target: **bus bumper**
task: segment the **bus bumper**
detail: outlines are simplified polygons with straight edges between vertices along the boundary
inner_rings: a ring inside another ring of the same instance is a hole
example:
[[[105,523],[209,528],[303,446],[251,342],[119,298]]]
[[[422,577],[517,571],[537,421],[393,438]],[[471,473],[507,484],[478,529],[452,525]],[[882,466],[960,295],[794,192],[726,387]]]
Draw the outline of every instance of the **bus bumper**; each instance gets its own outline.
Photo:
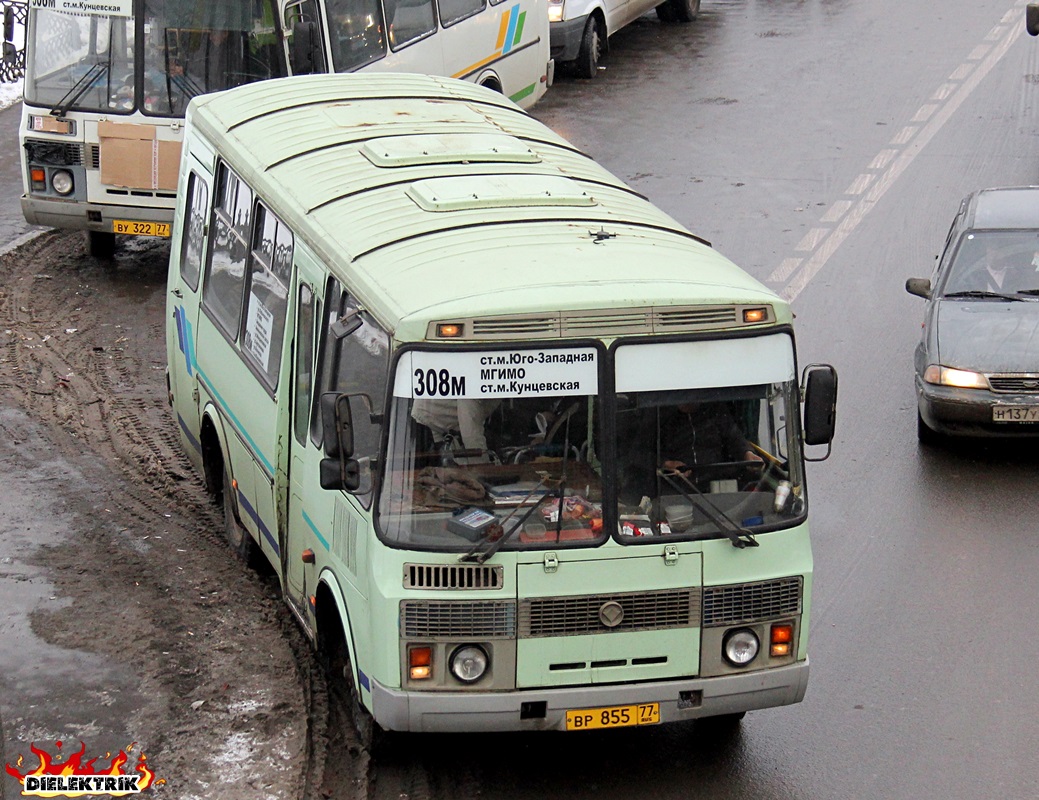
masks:
[[[718,677],[617,686],[589,686],[496,693],[473,693],[409,692],[382,687],[377,681],[371,680],[373,716],[382,727],[389,730],[419,732],[454,732],[566,730],[566,711],[659,702],[661,723],[667,723],[798,703],[804,698],[810,667],[807,659],[788,666]]]
[[[56,228],[87,230],[105,232],[113,232],[113,220],[127,220],[137,222],[152,222],[171,223],[173,218],[173,208],[153,208],[134,206],[122,206],[55,200],[23,195],[21,201],[23,215],[28,223]]]

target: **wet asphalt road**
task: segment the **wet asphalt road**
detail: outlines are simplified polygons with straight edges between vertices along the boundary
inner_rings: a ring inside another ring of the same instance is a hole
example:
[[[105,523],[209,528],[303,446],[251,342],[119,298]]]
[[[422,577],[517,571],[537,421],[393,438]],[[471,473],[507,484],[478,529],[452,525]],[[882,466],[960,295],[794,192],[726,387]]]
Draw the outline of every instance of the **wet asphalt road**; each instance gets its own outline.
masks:
[[[689,26],[664,26],[648,16],[614,38],[605,71],[591,83],[561,76],[534,113],[775,290],[794,300],[801,364],[829,360],[840,372],[839,426],[832,457],[809,471],[816,573],[810,649],[813,671],[806,700],[798,706],[749,714],[737,736],[711,739],[690,726],[541,741],[507,739],[498,747],[467,736],[453,739],[443,778],[472,752],[489,783],[484,796],[609,799],[651,795],[662,798],[978,798],[1039,796],[1039,694],[1035,672],[1039,659],[1039,541],[1036,446],[963,445],[923,451],[916,445],[911,363],[923,305],[902,289],[906,277],[928,275],[961,196],[979,186],[1039,183],[1039,42],[1023,33],[1023,4],[1004,0],[944,0],[941,4],[890,0],[704,0],[700,18]],[[0,156],[2,242],[18,236],[17,177],[6,152]],[[0,136],[13,143],[12,113],[0,113]]]

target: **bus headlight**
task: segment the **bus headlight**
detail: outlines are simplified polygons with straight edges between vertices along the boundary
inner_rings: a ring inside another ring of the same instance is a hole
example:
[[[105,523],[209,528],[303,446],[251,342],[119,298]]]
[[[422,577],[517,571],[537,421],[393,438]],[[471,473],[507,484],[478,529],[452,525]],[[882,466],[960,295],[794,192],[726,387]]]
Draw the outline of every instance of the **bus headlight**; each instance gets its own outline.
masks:
[[[738,629],[729,633],[724,640],[723,653],[726,659],[734,666],[744,666],[750,663],[757,656],[760,645],[757,635],[749,629]]]
[[[489,664],[489,659],[486,653],[481,647],[473,645],[466,645],[456,649],[450,658],[449,665],[451,673],[459,680],[465,683],[474,683],[484,676]]]
[[[57,170],[52,173],[50,181],[52,187],[55,192],[61,195],[68,195],[73,191],[74,185],[72,174],[65,170]]]
[[[562,21],[564,16],[564,0],[549,0],[548,5],[548,15],[550,23]]]

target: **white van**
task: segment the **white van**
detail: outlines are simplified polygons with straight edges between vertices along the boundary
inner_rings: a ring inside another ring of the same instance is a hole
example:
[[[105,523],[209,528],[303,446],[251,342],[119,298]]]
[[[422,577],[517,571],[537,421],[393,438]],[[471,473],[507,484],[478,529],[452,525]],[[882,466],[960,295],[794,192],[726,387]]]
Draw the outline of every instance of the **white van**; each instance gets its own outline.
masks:
[[[700,11],[700,0],[627,0],[548,0],[550,27],[551,56],[557,64],[572,61],[579,77],[592,78],[597,74],[599,62],[608,49],[608,37],[626,25],[655,7],[660,21],[685,23],[694,20]]]

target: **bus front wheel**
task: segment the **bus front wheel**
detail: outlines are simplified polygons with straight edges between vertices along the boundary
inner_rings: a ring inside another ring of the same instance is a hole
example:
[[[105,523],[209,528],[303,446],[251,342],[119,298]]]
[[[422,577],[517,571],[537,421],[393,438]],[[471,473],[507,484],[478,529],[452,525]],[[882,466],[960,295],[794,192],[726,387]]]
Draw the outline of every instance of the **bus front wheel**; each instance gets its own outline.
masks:
[[[114,257],[115,251],[116,239],[115,234],[111,232],[97,231],[92,230],[87,232],[88,238],[88,251],[91,256],[100,259],[110,260]]]
[[[361,705],[359,692],[354,681],[352,664],[344,637],[340,635],[333,635],[322,647],[322,654],[326,673],[328,677],[330,698],[336,710],[354,730],[357,735],[360,747],[370,753],[374,751],[380,739],[381,730],[368,711]]]
[[[603,54],[603,45],[605,38],[599,18],[593,15],[589,17],[583,35],[578,55],[575,64],[578,77],[589,79],[596,77],[600,61]]]

